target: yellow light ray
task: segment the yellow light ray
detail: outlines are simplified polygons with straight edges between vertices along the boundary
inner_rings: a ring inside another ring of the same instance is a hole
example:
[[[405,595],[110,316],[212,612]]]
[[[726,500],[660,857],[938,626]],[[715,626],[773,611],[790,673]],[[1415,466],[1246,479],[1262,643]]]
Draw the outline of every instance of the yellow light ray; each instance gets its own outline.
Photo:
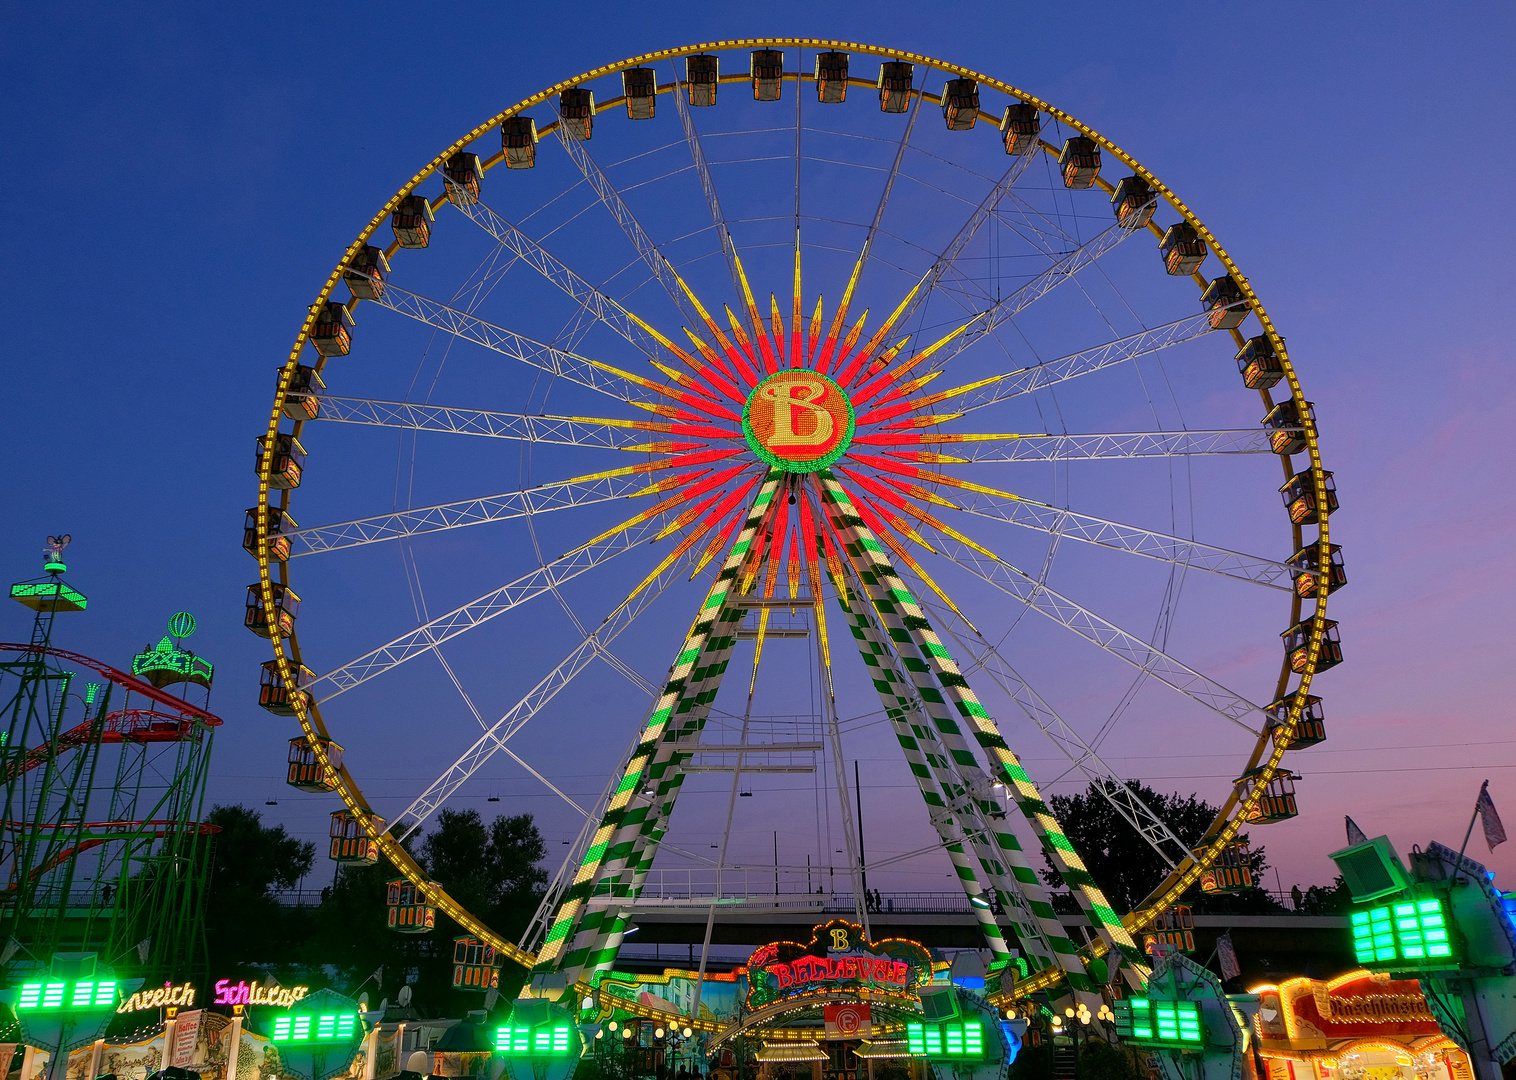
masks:
[[[676,282],[695,308],[704,323],[724,352],[736,362],[740,354],[708,312],[695,294],[677,273],[674,274]],[[744,364],[736,364],[739,376],[752,385],[757,381],[754,372],[744,370]]]
[[[953,330],[883,376],[867,387],[861,389],[855,401],[855,407],[860,407],[910,371],[967,331],[973,324],[984,317],[981,313]]]
[[[999,556],[943,522],[926,511],[908,502],[903,502],[902,507],[907,513],[947,536],[957,540],[986,556],[998,562],[1002,561]],[[923,495],[928,501],[935,502],[941,497]],[[950,502],[942,505],[953,506]],[[911,494],[916,494],[915,488]]]
[[[852,298],[863,267],[865,253],[861,253],[852,271],[842,299],[828,332],[823,354],[816,363],[816,370],[824,372],[828,369],[835,347],[840,330],[846,319]]]
[[[819,554],[808,556],[806,544],[801,544],[798,549],[811,591],[812,607],[815,614],[818,641],[824,668],[827,674],[827,686],[831,685],[831,661],[828,636],[826,629],[824,596],[818,561]],[[811,520],[809,492],[803,487],[799,493],[802,509],[801,528],[809,530],[814,528]],[[819,553],[821,542],[819,530],[814,533],[814,541]]]
[[[876,360],[868,366],[867,375],[874,375],[884,370],[887,366],[902,350],[911,339],[911,335],[906,335]]]
[[[845,387],[885,341],[895,324],[932,272],[928,270],[895,309],[859,352],[845,371],[840,375],[838,381]]]
[[[676,495],[660,502],[596,536],[566,553],[565,557],[581,552],[592,546],[651,518],[686,501],[692,496],[692,492],[681,492]],[[659,534],[661,538],[668,530]]]
[[[777,370],[777,365],[769,342],[767,338],[765,322],[758,308],[740,257],[734,250],[733,259],[737,270],[753,333],[757,336],[760,350],[763,355],[763,365],[766,372],[771,373]]]
[[[712,540],[702,555],[690,576],[691,581],[697,576],[718,552],[723,548],[730,537],[734,528],[742,518],[738,515],[733,517],[721,531]],[[716,515],[718,519],[720,515]]]
[[[755,371],[763,366],[746,331],[729,306],[725,306],[725,311],[732,329],[734,338],[743,354],[754,367]]]
[[[893,553],[961,619],[977,634],[977,629],[939,585],[935,581],[909,554],[879,519],[872,522],[865,521]],[[857,500],[860,511],[864,509],[867,501],[855,491],[852,496]],[[932,550],[929,545],[926,550]]]
[[[946,414],[932,414],[890,424],[887,430],[918,428],[922,428],[944,423],[962,417],[965,413],[948,413]]]
[[[780,559],[787,527],[786,503],[776,498],[774,538],[769,548],[768,564],[762,599],[769,600],[773,598],[777,584]],[[749,698],[754,695],[759,663],[763,649],[770,610],[766,605],[760,611],[752,673],[750,681]]]
[[[808,358],[814,362],[821,330],[821,324],[824,300],[824,296],[818,295],[809,330],[807,352]]]
[[[776,348],[778,361],[785,361],[784,351],[785,330],[781,313],[777,303],[777,296],[771,292],[771,334]]]
[[[793,298],[790,353],[789,362],[791,368],[800,367],[803,358],[801,351],[802,319],[802,293],[801,260],[799,233],[797,228],[794,256],[793,285]]]
[[[660,332],[628,310],[626,314],[661,345],[703,377],[709,380],[721,392],[737,400],[741,399],[730,386],[718,385],[712,377],[709,369],[697,363],[694,358]],[[713,358],[707,355],[706,358],[716,370],[729,375],[719,363],[715,363]],[[668,370],[654,360],[654,364],[661,370]]]
[[[636,586],[610,617],[611,619],[624,608],[644,589],[679,558],[692,548],[715,525],[715,520],[709,519],[704,523],[696,528],[660,562],[656,568]]]
[[[870,309],[865,310],[850,330],[840,346],[836,349],[835,363],[839,366],[852,355],[852,350],[861,335],[862,330]]]

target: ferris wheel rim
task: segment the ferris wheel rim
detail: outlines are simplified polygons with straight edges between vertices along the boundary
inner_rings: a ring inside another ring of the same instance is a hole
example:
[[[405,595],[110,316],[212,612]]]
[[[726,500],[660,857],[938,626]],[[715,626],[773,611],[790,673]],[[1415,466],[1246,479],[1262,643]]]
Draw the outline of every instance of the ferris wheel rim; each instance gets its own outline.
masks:
[[[638,65],[700,53],[750,48],[832,49],[922,64],[934,70],[974,80],[1033,106],[1095,142],[1151,185],[1153,191],[1194,228],[1243,293],[1247,309],[1254,313],[1278,356],[1291,397],[1296,402],[1319,512],[1316,546],[1326,566],[1329,540],[1329,512],[1316,428],[1283,341],[1251,285],[1216,238],[1191,209],[1134,158],[1098,132],[1040,98],[978,71],[917,53],[839,40],[783,37],[720,40],[650,52],[595,69],[556,84],[491,117],[438,155],[393,196],[347,249],[312,306],[282,370],[266,436],[270,441],[278,434],[285,395],[320,308],[328,300],[354,256],[399,203],[454,155],[507,119],[561,91]],[[1122,921],[1138,932],[1198,879],[1242,828],[1263,793],[1261,783],[1245,798],[1232,791],[1194,852]],[[505,941],[425,877],[413,859],[384,832],[372,829],[366,799],[344,765],[337,771],[339,796],[401,873],[436,898],[439,907],[471,932],[529,968],[535,956]],[[1248,770],[1261,770],[1264,780],[1278,774],[1314,677],[1326,629],[1327,590],[1321,590],[1315,601],[1307,647],[1308,659],[1281,731],[1270,749],[1270,731],[1260,735],[1248,762]],[[276,564],[281,586],[288,584],[288,566],[270,558],[267,509],[270,505],[272,455],[265,455],[260,465],[256,542],[260,591],[265,605],[272,607]],[[329,767],[320,740],[329,736],[318,706],[308,710],[297,696],[296,713],[303,734],[322,767]],[[300,658],[297,632],[283,638],[275,627],[271,640],[278,672],[288,685]],[[1290,671],[1287,660],[1282,666],[1275,699],[1285,697]],[[1017,996],[1039,988],[1035,977],[1017,984]],[[1300,597],[1292,597],[1292,623],[1300,621]],[[1299,525],[1294,526],[1296,548],[1303,547]],[[799,72],[783,76],[788,81],[810,78]],[[1282,458],[1287,479],[1291,474],[1289,456]],[[289,495],[285,490],[279,505],[288,505]]]

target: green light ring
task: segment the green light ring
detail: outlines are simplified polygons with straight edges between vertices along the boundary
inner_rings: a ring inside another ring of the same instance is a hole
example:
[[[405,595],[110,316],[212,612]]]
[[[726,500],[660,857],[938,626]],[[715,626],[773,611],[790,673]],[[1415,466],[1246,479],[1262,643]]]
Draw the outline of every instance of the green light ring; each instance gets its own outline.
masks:
[[[781,369],[760,381],[747,398],[742,412],[742,429],[746,442],[760,460],[774,468],[791,473],[813,473],[829,467],[845,454],[856,431],[856,412],[849,397],[831,377],[811,369]],[[811,460],[798,462],[780,458],[762,445],[751,427],[750,416],[751,406],[759,391],[767,382],[781,375],[791,374],[796,370],[804,370],[807,375],[823,380],[838,393],[847,411],[847,420],[845,430],[836,447],[823,456]]]

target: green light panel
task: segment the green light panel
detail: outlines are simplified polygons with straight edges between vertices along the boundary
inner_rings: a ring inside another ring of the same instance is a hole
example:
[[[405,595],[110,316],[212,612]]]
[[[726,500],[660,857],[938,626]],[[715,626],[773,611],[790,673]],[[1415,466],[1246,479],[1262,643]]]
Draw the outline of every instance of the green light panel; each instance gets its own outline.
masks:
[[[1356,959],[1363,964],[1382,964],[1403,961],[1418,965],[1435,964],[1439,961],[1455,961],[1442,902],[1435,898],[1408,901],[1354,912],[1350,918]]]
[[[351,1038],[357,1031],[357,1016],[351,1013],[318,1015],[308,1014],[295,1014],[279,1017],[274,1022],[270,1037],[271,1042],[288,1044],[338,1041]]]
[[[1199,1045],[1203,1039],[1198,1003],[1183,1001],[1156,1001],[1144,998],[1134,998],[1117,1003],[1117,1034],[1134,1043],[1149,1043],[1184,1047]]]
[[[99,982],[75,982],[69,1008],[96,1008],[113,1007],[116,1003],[116,984],[113,980]]]
[[[72,994],[68,983],[58,982],[24,984],[19,989],[16,1005],[17,1011],[35,1010],[92,1009],[113,1008],[116,1004],[116,981],[85,981],[72,984]]]
[[[936,1024],[911,1023],[907,1025],[908,1052],[911,1056],[933,1058],[981,1059],[985,1056],[982,1024],[969,1022],[965,1023]]]
[[[565,1056],[571,1051],[571,1026],[566,1024],[555,1024],[550,1026],[506,1026],[496,1029],[496,1052],[503,1056]]]

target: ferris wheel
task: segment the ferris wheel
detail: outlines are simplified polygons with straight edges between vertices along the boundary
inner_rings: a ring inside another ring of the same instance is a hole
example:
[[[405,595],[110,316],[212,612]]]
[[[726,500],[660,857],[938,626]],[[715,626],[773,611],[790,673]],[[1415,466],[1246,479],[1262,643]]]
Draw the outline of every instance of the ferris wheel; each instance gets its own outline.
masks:
[[[1287,753],[1325,737],[1313,675],[1342,657],[1325,598],[1347,579],[1327,525],[1337,497],[1319,456],[1315,422],[1281,338],[1249,282],[1194,212],[1126,151],[1058,108],[998,79],[913,53],[821,39],[751,39],[664,50],[596,69],[530,96],[455,140],[382,207],[344,254],[304,318],[257,446],[258,498],[243,540],[261,570],[248,592],[247,626],[271,640],[261,703],[298,721],[289,782],[338,795],[332,858],[398,866],[399,929],[427,930],[433,908],[565,992],[608,966],[663,859],[683,859],[714,875],[712,898],[739,901],[742,815],[795,814],[804,794],[759,809],[740,800],[751,777],[811,775],[818,857],[836,852],[859,922],[868,921],[845,757],[858,739],[889,746],[924,838],[915,854],[948,867],[993,952],[1018,948],[1026,966],[1006,1000],[1056,985],[1090,994],[1105,971],[1144,975],[1141,938],[1192,885],[1224,892],[1250,883],[1238,833],[1297,813]],[[402,842],[510,760],[572,806],[583,824],[530,931],[510,942],[429,880]],[[1116,911],[1050,808],[1050,792],[1072,783],[1105,796],[1171,871],[1133,911]],[[1156,758],[1202,751],[1228,763],[1222,810],[1198,844],[1185,844],[1128,781]],[[583,806],[547,776],[562,761],[605,769],[599,802]],[[1069,939],[1039,874],[1045,856],[1090,926],[1084,942]],[[409,736],[377,739],[376,723],[401,717]]]

